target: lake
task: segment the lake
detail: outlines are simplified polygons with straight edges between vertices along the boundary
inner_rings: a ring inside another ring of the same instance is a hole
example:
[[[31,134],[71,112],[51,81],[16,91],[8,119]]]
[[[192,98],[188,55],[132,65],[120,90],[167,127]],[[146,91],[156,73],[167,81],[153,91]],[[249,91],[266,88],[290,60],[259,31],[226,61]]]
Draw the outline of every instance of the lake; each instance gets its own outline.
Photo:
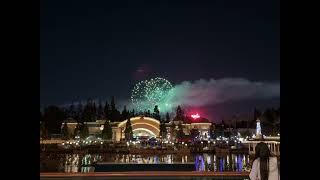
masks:
[[[250,159],[248,154],[224,154],[222,155],[206,153],[200,154],[195,154],[181,155],[177,154],[157,155],[150,155],[128,154],[116,154],[112,153],[104,154],[87,154],[83,155],[77,154],[50,154],[40,154],[40,172],[84,172],[82,173],[90,172],[94,172],[93,164],[103,162],[103,163],[118,164],[165,164],[190,163],[194,164],[194,171],[212,171],[216,172],[233,171],[241,172],[250,170]]]

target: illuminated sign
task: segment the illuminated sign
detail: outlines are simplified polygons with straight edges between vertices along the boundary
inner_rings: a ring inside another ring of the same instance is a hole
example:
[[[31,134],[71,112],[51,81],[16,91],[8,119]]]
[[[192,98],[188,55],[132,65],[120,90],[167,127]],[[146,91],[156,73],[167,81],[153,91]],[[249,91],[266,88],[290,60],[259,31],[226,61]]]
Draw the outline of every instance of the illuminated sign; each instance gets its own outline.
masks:
[[[197,113],[198,114],[193,114],[190,116],[194,119],[200,118],[199,114]]]

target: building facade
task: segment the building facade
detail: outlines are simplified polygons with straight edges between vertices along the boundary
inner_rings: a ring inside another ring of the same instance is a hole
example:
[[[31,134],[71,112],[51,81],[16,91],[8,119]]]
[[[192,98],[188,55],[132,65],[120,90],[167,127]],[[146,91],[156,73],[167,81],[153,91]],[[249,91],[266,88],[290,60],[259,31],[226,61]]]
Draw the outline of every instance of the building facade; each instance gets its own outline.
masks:
[[[150,117],[140,116],[130,118],[133,134],[134,137],[141,136],[145,136],[159,138],[160,136],[160,124],[159,120]],[[200,135],[204,137],[209,138],[209,133],[210,127],[212,123],[208,122],[199,121],[192,123],[185,123],[181,121],[172,121],[168,123],[165,123],[167,131],[170,135],[170,129],[174,126],[177,130],[180,122],[182,126],[185,135],[190,135],[190,129],[199,129]],[[125,133],[124,133],[126,125],[127,120],[120,122],[111,122],[112,132],[112,139],[114,142],[118,142],[125,138]],[[87,124],[89,131],[89,135],[100,135],[104,127],[105,120],[98,120],[95,122],[84,122]],[[77,125],[77,122],[68,122],[67,125],[69,132],[73,133]]]

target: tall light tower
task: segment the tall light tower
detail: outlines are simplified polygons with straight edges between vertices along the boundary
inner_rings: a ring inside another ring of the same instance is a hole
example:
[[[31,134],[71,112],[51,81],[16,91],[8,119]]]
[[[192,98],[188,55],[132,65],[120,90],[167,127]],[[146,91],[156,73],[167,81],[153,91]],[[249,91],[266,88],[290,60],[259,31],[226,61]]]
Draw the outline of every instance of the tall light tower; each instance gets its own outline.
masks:
[[[261,139],[262,138],[261,127],[260,121],[261,120],[257,119],[256,126],[256,139]]]

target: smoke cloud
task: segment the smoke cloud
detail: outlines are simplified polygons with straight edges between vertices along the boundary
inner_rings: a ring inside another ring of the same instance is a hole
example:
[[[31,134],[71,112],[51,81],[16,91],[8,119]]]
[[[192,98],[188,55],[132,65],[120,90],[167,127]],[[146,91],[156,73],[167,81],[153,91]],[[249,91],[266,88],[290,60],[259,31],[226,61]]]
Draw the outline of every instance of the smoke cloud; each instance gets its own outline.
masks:
[[[185,81],[177,85],[175,85],[167,99],[171,106],[183,105],[192,106],[199,106],[214,105],[226,102],[243,100],[254,99],[264,99],[275,98],[280,97],[280,82],[256,82],[250,81],[246,79],[240,78],[224,78],[222,79],[211,79],[207,80],[201,79],[193,82]]]

